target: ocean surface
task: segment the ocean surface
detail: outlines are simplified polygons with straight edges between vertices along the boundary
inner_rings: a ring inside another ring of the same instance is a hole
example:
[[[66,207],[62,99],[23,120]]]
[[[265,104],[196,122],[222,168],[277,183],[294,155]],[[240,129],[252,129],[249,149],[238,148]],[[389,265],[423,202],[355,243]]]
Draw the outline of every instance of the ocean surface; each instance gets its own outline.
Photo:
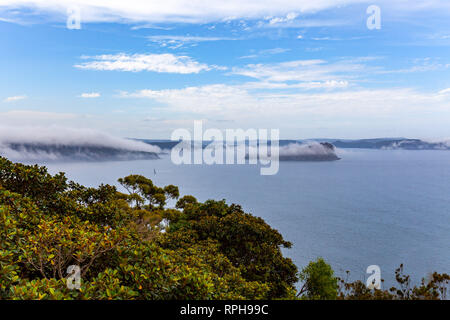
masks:
[[[53,174],[62,170],[71,179],[88,186],[97,186],[101,183],[117,184],[117,179],[130,174],[141,174],[150,178],[159,186],[170,184],[179,186],[181,195],[191,194],[201,201],[209,199],[226,199],[228,203],[238,203],[248,212],[261,217],[273,227],[279,230],[285,239],[293,243],[293,248],[284,251],[300,269],[313,259],[321,256],[330,263],[338,276],[346,277],[346,270],[350,271],[349,279],[366,281],[366,268],[370,265],[380,266],[385,289],[394,283],[394,269],[403,263],[406,271],[416,283],[433,271],[450,273],[450,151],[408,151],[340,149],[337,154],[343,159],[332,162],[281,162],[278,175],[261,176],[258,165],[173,165],[168,154],[159,160],[140,161],[51,163],[45,164]]]

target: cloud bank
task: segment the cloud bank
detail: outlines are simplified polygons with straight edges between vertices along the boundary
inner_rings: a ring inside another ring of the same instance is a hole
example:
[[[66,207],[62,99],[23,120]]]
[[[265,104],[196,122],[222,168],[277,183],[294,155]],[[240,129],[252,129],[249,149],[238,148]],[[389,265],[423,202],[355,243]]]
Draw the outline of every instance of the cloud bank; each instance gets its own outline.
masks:
[[[307,141],[309,142],[297,143],[291,143],[287,145],[281,146],[278,147],[279,160],[282,161],[332,161],[341,159],[336,155],[335,147],[331,144],[327,143],[320,143],[313,141]],[[249,154],[257,154],[254,147],[250,147],[254,149],[253,152],[249,151]],[[275,147],[270,147],[271,153],[276,152]]]
[[[88,160],[102,160],[103,157],[122,159],[136,158],[144,158],[161,152],[159,147],[147,144],[143,142],[116,137],[96,130],[88,129],[77,129],[58,127],[16,127],[0,126],[0,155],[16,161],[55,160],[61,159]]]
[[[327,147],[323,144],[316,142],[312,141],[305,143],[292,143],[285,146],[281,146],[279,149],[280,156],[292,156],[315,155],[321,155],[325,156],[330,155],[335,155],[335,149],[333,148]]]
[[[267,19],[274,25],[291,21],[299,14],[315,13],[324,10],[359,4],[372,4],[373,0],[288,0],[248,0],[244,1],[236,0],[202,0],[198,1],[182,0],[130,0],[126,1],[116,0],[0,0],[0,12],[17,11],[44,13],[53,20],[65,20],[67,16],[67,9],[73,7],[80,9],[82,22],[109,22],[132,23],[146,22],[165,23],[175,22],[190,23],[200,23],[217,22],[230,19]],[[411,11],[426,10],[444,10],[449,9],[450,5],[446,0],[413,1],[401,0],[394,1],[380,0],[377,4],[386,6],[393,10],[406,14]],[[2,19],[15,18],[14,14],[7,15]]]
[[[273,119],[280,116],[305,116],[309,115],[330,116],[338,116],[350,118],[357,116],[385,117],[387,115],[413,115],[424,111],[423,106],[427,106],[427,112],[443,112],[450,109],[450,102],[449,97],[433,93],[424,93],[409,89],[396,88],[388,89],[375,89],[371,90],[359,88],[348,90],[325,92],[287,92],[253,91],[253,86],[247,87],[249,84],[235,85],[216,84],[178,89],[155,90],[145,89],[133,93],[123,92],[121,97],[147,98],[164,104],[173,111],[191,112],[204,116],[220,116],[234,119],[236,114],[244,118],[253,117]],[[345,81],[341,86],[345,88]]]

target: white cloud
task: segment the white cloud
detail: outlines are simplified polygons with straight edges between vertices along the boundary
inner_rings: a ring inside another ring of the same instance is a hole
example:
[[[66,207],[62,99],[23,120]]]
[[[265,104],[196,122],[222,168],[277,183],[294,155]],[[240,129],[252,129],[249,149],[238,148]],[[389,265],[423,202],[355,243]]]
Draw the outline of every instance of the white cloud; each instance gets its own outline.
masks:
[[[366,74],[374,68],[362,63],[377,59],[377,57],[360,57],[332,62],[321,60],[299,60],[269,64],[249,64],[243,67],[233,69],[230,73],[249,77],[255,80],[237,85],[216,84],[178,89],[156,90],[142,90],[130,93],[126,92],[122,93],[122,97],[148,98],[165,105],[173,111],[190,112],[209,117],[216,115],[227,118],[232,118],[232,114],[244,115],[258,117],[265,115],[274,116],[294,116],[305,113],[315,114],[348,112],[348,117],[359,112],[352,109],[357,109],[361,112],[375,112],[375,104],[379,110],[392,106],[390,110],[394,110],[397,103],[401,99],[401,108],[422,101],[426,106],[432,99],[439,100],[438,96],[417,93],[411,90],[403,89],[370,90],[360,88],[356,85],[361,76]]]
[[[65,21],[67,17],[67,8],[76,6],[80,9],[82,22],[103,22],[107,21],[122,22],[146,22],[165,23],[176,22],[203,23],[217,21],[222,21],[231,17],[238,19],[248,18],[253,19],[258,19],[269,16],[281,16],[295,12],[312,12],[342,5],[361,2],[361,0],[317,0],[313,1],[307,0],[280,0],[276,1],[268,0],[230,0],[226,1],[216,0],[193,1],[187,0],[169,0],[165,1],[151,0],[131,0],[125,1],[115,0],[0,0],[0,9],[8,10],[15,9],[31,9],[38,12],[43,12],[52,15],[54,19]]]
[[[291,50],[292,49],[284,48],[274,48],[270,49],[267,49],[261,50],[254,54],[243,56],[239,58],[242,59],[256,58],[260,56],[266,56],[279,54],[287,52]]]
[[[298,17],[298,13],[293,12],[289,12],[285,17],[278,17],[270,18],[269,23],[269,24],[273,25],[275,24],[289,22],[294,20]]]
[[[88,116],[72,113],[54,112],[50,112],[30,110],[10,110],[8,111],[0,112],[0,126],[46,126],[55,124],[66,125],[72,125],[76,126],[77,122],[78,124],[81,122],[87,124]]]
[[[267,82],[281,82],[292,81],[303,82],[332,81],[341,78],[345,79],[359,77],[363,71],[367,71],[368,67],[360,63],[360,61],[340,61],[331,63],[327,61],[315,59],[316,60],[298,60],[272,64],[250,64],[246,66],[232,69],[232,73],[253,78]]]
[[[331,18],[327,19],[326,18],[322,19],[308,19],[302,18],[304,19],[298,19],[282,21],[274,23],[267,23],[263,21],[259,21],[257,25],[261,28],[269,28],[284,29],[289,28],[293,29],[304,28],[330,27],[350,25],[352,23],[351,20],[335,19]]]
[[[12,111],[0,112],[0,125],[4,120],[6,124],[12,121],[26,121],[32,119],[37,121],[48,120],[56,120],[54,121],[69,119],[73,119],[77,117],[77,115],[72,113],[63,113],[45,112],[29,110],[10,110]]]
[[[80,146],[100,146],[111,147],[134,151],[142,151],[157,152],[159,148],[137,141],[120,138],[111,135],[98,130],[90,129],[70,128],[58,126],[50,126],[46,127],[38,126],[0,126],[0,144],[23,143],[31,144],[36,143],[40,143],[53,145]]]
[[[8,97],[4,99],[4,102],[12,102],[22,100],[27,98],[27,97],[23,95],[21,96],[14,96]]]
[[[164,30],[168,31],[174,29],[170,27],[164,27],[158,26],[151,24],[140,24],[142,25],[138,25],[131,27],[131,30],[149,29]]]
[[[421,93],[411,89],[357,89],[334,92],[308,93],[303,92],[273,93],[265,91],[261,92],[253,92],[242,86],[233,86],[220,84],[202,86],[179,89],[157,90],[143,90],[132,93],[123,93],[123,97],[134,97],[147,98],[165,104],[170,111],[183,112],[189,112],[204,117],[220,117],[233,119],[237,116],[241,119],[262,119],[287,121],[285,119],[302,119],[302,117],[334,117],[350,119],[356,117],[364,117],[368,119],[383,118],[394,115],[403,115],[406,120],[409,116],[417,119],[417,114],[444,111],[450,111],[450,99],[434,94]]]
[[[251,97],[246,97],[246,91],[237,87],[220,84],[215,85],[209,85],[197,87],[190,87],[182,89],[154,90],[142,90],[132,93],[122,92],[122,97],[128,97],[147,98],[168,104],[177,109],[181,109],[185,111],[198,112],[200,113],[205,111],[212,112],[215,110],[220,111],[225,105],[229,105],[231,109],[235,103],[235,97],[239,97],[247,100]],[[189,102],[185,105],[183,102]]]
[[[411,66],[407,68],[399,69],[395,70],[381,70],[377,73],[384,74],[408,73],[434,71],[448,69],[450,66],[450,64],[446,64],[439,62],[439,59],[425,58],[419,59],[414,59]]]
[[[90,57],[82,57],[85,59],[91,59],[91,61],[81,63],[74,66],[76,68],[92,70],[127,71],[132,72],[149,71],[163,73],[178,73],[182,74],[197,73],[210,70],[214,68],[219,68],[216,66],[211,66],[200,63],[187,56],[178,56],[171,54],[137,54],[129,55],[122,53],[121,54],[111,55],[101,55]]]
[[[203,0],[199,1],[183,0],[131,0],[125,1],[115,0],[0,0],[0,13],[9,11],[14,9],[37,13],[44,13],[54,20],[65,21],[67,17],[67,8],[76,6],[80,9],[82,22],[104,22],[139,23],[166,23],[175,22],[202,23],[223,21],[231,17],[235,19],[261,19],[268,16],[275,17],[285,16],[279,19],[288,19],[293,12],[306,13],[313,13],[323,10],[354,4],[372,4],[373,0],[280,0],[275,1],[271,0]],[[401,0],[396,1],[388,0],[380,0],[379,4],[401,14],[407,14],[412,11],[436,9],[442,12],[450,8],[449,2],[445,0],[411,1]],[[11,18],[8,16],[3,19]]]
[[[445,95],[450,94],[450,88],[449,88],[439,91],[440,96],[441,95]]]
[[[259,81],[261,82],[248,82],[240,86],[247,89],[327,89],[346,88],[349,86],[349,82],[344,80],[328,80],[326,81],[316,81],[295,83],[273,82]]]
[[[101,96],[101,94],[97,92],[93,92],[89,93],[83,93],[79,96],[82,98],[97,98]]]
[[[19,19],[15,18],[6,18],[0,17],[0,21],[3,22],[12,23],[22,25],[26,25],[26,23]]]
[[[0,127],[16,127],[20,128],[25,127],[31,128],[50,127],[56,126],[70,128],[79,128],[80,125],[86,128],[93,128],[110,133],[116,136],[139,137],[152,137],[154,132],[154,128],[147,126],[143,127],[141,124],[143,118],[142,114],[131,114],[130,112],[122,113],[88,114],[78,113],[58,112],[27,110],[12,110],[8,111],[0,112]],[[161,135],[157,138],[165,138],[171,134],[166,131],[164,135]],[[160,127],[159,129],[167,130],[167,128]]]
[[[147,39],[153,42],[157,43],[163,47],[168,47],[174,49],[179,48],[187,44],[192,44],[200,42],[224,41],[229,41],[238,40],[238,38],[226,37],[217,37],[195,36],[189,36],[167,35],[154,35],[152,36],[148,36]]]
[[[104,147],[132,151],[159,152],[161,151],[159,147],[151,145],[138,141],[116,137],[101,131],[90,129],[70,128],[58,126],[0,126],[0,154],[14,160],[23,160],[27,161],[44,160],[54,160],[68,158],[64,154],[59,152],[58,149],[51,150],[27,149],[24,145],[35,144],[44,144],[50,146],[66,146],[89,147]],[[84,157],[89,158],[88,154],[83,155],[79,150],[73,157]],[[21,148],[13,147],[10,144],[16,144],[23,145]]]

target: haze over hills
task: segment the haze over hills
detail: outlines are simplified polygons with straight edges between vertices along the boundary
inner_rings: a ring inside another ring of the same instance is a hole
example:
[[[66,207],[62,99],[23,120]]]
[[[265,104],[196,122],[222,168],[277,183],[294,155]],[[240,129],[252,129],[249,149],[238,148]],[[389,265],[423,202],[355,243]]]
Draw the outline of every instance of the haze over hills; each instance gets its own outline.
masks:
[[[0,155],[16,161],[91,161],[120,160],[157,159],[158,155],[161,151],[159,147],[151,145],[138,141],[116,137],[96,130],[86,129],[72,129],[60,127],[0,127]]]
[[[129,150],[118,147],[99,145],[69,145],[37,143],[16,143],[0,146],[0,155],[5,156],[10,159],[28,161],[32,160],[57,161],[66,160],[75,161],[81,161],[134,160],[144,160],[159,159],[158,153],[154,152],[134,150]]]
[[[325,143],[329,143],[338,148],[378,149],[385,149],[392,150],[396,149],[403,150],[450,150],[450,140],[434,141],[427,141],[419,139],[413,139],[403,138],[384,138],[362,139],[336,139],[330,138],[304,139],[291,139],[279,140],[279,147],[287,146],[291,144],[304,144],[313,142]],[[170,149],[178,143],[177,141],[166,140],[136,139],[136,140],[160,147],[162,149]],[[212,141],[203,141],[203,147],[205,147]]]
[[[338,148],[352,148],[375,149],[386,149],[393,150],[397,149],[404,150],[450,150],[450,141],[438,141],[434,142],[417,139],[393,138],[378,138],[376,139],[345,140],[337,140],[331,139],[328,141]]]
[[[180,142],[162,139],[141,139],[119,138],[94,130],[60,128],[56,127],[44,128],[35,127],[31,128],[22,128],[0,127],[0,155],[14,160],[35,161],[56,161],[60,160],[85,161],[129,160],[158,159],[161,154],[167,153]],[[418,139],[396,138],[352,139],[329,139],[287,140],[279,140],[279,157],[281,161],[331,161],[340,159],[336,154],[336,149],[347,148],[391,150],[450,150],[450,141],[427,141]],[[201,144],[196,142],[191,145],[195,148],[204,148],[212,143],[204,140]],[[254,147],[258,145],[253,141],[245,141],[246,145]],[[224,143],[222,147],[227,148],[233,147]]]

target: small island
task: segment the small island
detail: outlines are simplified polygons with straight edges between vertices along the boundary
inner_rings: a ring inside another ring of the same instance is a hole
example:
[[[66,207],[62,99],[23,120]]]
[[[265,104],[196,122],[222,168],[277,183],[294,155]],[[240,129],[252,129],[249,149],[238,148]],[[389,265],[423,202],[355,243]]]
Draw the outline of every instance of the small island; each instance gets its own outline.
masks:
[[[336,154],[334,145],[325,141],[320,143],[296,144],[297,146],[291,144],[287,146],[280,150],[280,161],[335,161],[340,159]],[[293,152],[289,152],[287,151],[294,148]]]

